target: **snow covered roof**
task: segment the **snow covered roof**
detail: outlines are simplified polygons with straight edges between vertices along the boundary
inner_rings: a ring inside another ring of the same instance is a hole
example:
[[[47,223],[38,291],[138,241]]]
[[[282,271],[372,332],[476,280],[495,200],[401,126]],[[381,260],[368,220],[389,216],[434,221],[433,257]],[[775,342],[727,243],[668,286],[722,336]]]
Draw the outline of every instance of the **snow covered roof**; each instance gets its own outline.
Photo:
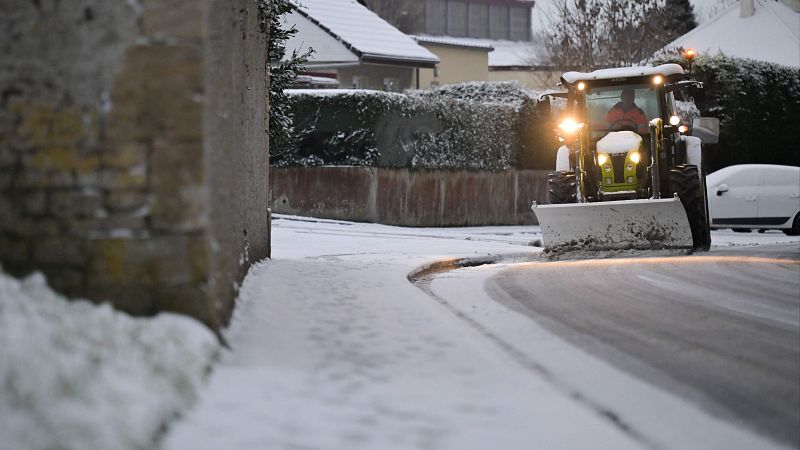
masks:
[[[678,47],[693,48],[700,52],[720,52],[729,56],[759,60],[794,67],[800,67],[800,13],[780,1],[755,0],[755,13],[749,17],[740,17],[740,6],[736,2],[723,13],[670,43],[665,48],[670,50]]]
[[[677,64],[665,64],[654,67],[647,66],[639,67],[629,67],[605,69],[597,70],[589,73],[571,71],[564,74],[562,78],[565,82],[572,84],[578,81],[585,80],[599,80],[656,75],[658,74],[663,76],[680,75],[685,73],[682,67]]]
[[[355,0],[293,0],[297,12],[331,36],[356,55],[361,62],[390,63],[423,67],[433,67],[440,61],[435,55],[415,42],[412,38],[401,32]],[[298,26],[299,34],[303,34],[305,30]],[[323,60],[327,59],[324,55],[320,55]],[[320,61],[319,57],[313,60]]]
[[[537,65],[538,57],[538,48],[536,42],[532,41],[518,41],[494,39],[470,38],[466,37],[438,36],[420,35],[415,37],[418,39],[446,41],[452,45],[473,46],[481,46],[494,48],[489,54],[489,68],[530,66]]]
[[[462,40],[453,38],[446,36],[413,36],[414,40],[420,43],[425,43],[467,48],[482,49],[490,52],[494,50],[493,46],[487,43],[481,42],[466,42]]]

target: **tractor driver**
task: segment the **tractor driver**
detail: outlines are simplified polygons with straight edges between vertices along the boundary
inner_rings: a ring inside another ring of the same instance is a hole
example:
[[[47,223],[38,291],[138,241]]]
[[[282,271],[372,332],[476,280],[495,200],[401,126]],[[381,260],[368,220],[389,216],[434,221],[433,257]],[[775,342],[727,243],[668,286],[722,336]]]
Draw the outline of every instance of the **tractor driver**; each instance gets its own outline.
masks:
[[[629,87],[625,87],[622,91],[621,96],[621,101],[615,104],[608,112],[605,117],[605,121],[610,129],[624,129],[629,127],[636,130],[640,134],[645,134],[649,132],[648,125],[648,118],[644,111],[637,106],[634,101],[635,97],[635,90]]]

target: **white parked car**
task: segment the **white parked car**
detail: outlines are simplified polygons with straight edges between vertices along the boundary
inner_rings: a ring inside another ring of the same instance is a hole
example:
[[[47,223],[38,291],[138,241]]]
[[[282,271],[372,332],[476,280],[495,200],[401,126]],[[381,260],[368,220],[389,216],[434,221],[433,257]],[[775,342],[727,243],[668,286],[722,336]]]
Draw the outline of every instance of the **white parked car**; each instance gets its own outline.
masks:
[[[707,176],[707,190],[711,228],[731,228],[735,231],[778,229],[789,235],[800,235],[800,167],[778,165],[746,164],[726,167]]]

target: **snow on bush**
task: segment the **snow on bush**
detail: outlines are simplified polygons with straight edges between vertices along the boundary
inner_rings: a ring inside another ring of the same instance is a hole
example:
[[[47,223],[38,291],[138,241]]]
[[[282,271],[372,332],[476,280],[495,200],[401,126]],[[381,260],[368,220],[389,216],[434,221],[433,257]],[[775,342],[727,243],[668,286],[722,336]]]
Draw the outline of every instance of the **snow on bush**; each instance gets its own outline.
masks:
[[[734,164],[755,163],[800,165],[800,154],[797,150],[800,134],[797,119],[800,115],[800,69],[754,60],[717,55],[701,55],[695,59],[690,77],[704,83],[704,89],[693,93],[693,100],[702,116],[720,118],[720,143],[708,152],[707,160],[711,171]],[[677,52],[667,52],[656,57],[652,64],[671,62],[682,63]]]
[[[514,166],[532,148],[531,130],[538,124],[536,110],[538,94],[528,90],[516,81],[499,83],[473,82],[402,94],[363,90],[300,90],[288,91],[295,119],[295,145],[272,158],[271,163],[277,166],[310,165],[357,165],[441,169],[504,170]]]
[[[462,101],[510,106],[519,112],[528,104],[535,103],[542,93],[529,90],[517,81],[505,81],[503,82],[472,82],[453,84],[438,87],[427,90],[410,91],[409,95],[425,98],[449,98]]]
[[[713,157],[714,166],[719,167],[744,163],[759,163],[800,165],[800,154],[797,147],[800,142],[800,128],[797,124],[800,113],[800,69],[763,62],[719,55],[698,58],[693,67],[693,75],[705,83],[706,91],[696,103],[704,116],[719,117],[721,124],[719,150]]]
[[[0,272],[0,434],[3,448],[24,449],[66,448],[95,449],[118,449],[153,448],[168,423],[195,401],[206,373],[219,350],[217,340],[207,329],[192,319],[172,314],[162,314],[153,318],[134,318],[114,310],[108,304],[98,306],[85,300],[70,301],[50,290],[42,274],[35,274],[21,281]]]

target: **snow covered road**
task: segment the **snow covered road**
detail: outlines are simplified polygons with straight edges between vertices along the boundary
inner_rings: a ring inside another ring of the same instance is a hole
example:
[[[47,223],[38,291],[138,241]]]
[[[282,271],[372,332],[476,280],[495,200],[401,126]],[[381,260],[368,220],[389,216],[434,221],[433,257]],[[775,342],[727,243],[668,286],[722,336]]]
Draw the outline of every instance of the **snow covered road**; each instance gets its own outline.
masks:
[[[508,254],[536,256],[540,250],[527,244],[541,238],[537,227],[491,227],[460,229],[413,229],[279,216],[273,224],[273,258],[252,268],[242,287],[233,325],[227,334],[232,350],[226,353],[212,375],[207,391],[196,408],[170,431],[164,446],[172,449],[231,448],[416,449],[523,448],[707,448],[706,435],[688,433],[684,438],[665,441],[632,427],[604,405],[571,388],[541,364],[548,354],[518,354],[492,331],[494,327],[544,343],[559,339],[538,329],[532,320],[488,298],[483,288],[460,290],[463,309],[482,315],[478,321],[408,282],[410,272],[433,262],[456,257],[490,257]],[[704,416],[705,422],[724,436],[714,443],[732,443],[728,448],[769,447],[768,442]],[[690,419],[703,415],[677,399],[669,405]],[[674,397],[649,386],[665,399]]]
[[[683,397],[712,414],[732,423],[743,425],[793,447],[800,446],[800,266],[800,248],[793,246],[790,258],[752,257],[748,248],[725,252],[715,249],[708,255],[518,264],[496,272],[488,278],[483,274],[477,274],[492,297],[532,318],[546,329],[594,356],[640,379]],[[588,385],[576,386],[589,396],[600,387],[595,379]],[[653,400],[650,411],[637,411],[635,416],[640,419],[655,411],[663,413]],[[775,254],[786,254],[786,246],[772,247]],[[619,408],[618,412],[624,419],[633,415]],[[612,399],[608,408],[618,408]]]

